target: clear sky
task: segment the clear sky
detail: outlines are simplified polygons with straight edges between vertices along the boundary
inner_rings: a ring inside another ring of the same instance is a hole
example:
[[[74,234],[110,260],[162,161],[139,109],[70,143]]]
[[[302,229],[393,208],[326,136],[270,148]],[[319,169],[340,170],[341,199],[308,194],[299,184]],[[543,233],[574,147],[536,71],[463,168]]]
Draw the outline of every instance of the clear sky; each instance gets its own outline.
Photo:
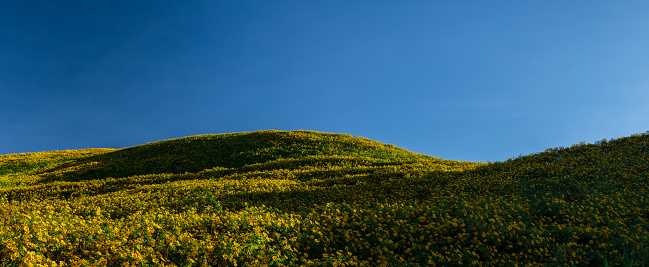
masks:
[[[555,147],[632,135],[649,129],[649,1],[213,1],[39,1],[3,1],[0,5],[0,154],[103,147],[119,148],[183,136],[275,129],[346,133],[388,143],[416,152],[448,159],[475,161],[498,161]]]

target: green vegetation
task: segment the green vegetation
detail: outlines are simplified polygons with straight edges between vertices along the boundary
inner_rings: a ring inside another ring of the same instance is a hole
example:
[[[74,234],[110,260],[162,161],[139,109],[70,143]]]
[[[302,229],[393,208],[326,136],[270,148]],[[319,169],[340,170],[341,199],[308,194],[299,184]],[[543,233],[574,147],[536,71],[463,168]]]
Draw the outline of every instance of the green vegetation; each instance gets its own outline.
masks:
[[[481,163],[447,160],[415,153],[390,145],[348,135],[301,131],[261,131],[243,133],[196,136],[162,141],[123,149],[93,149],[0,155],[0,266],[399,266],[646,266],[649,258],[649,133],[590,144],[582,143],[498,162]]]

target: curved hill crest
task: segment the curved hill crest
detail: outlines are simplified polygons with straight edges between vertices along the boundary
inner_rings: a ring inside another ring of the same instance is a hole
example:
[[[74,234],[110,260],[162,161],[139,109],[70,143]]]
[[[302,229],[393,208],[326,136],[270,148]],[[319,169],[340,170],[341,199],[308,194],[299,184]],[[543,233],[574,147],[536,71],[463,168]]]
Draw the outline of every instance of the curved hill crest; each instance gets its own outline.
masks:
[[[112,177],[116,178],[123,177],[164,173],[193,173],[215,168],[238,168],[248,165],[265,163],[281,159],[301,159],[317,156],[335,156],[362,157],[375,160],[394,161],[407,161],[420,160],[441,162],[445,160],[408,151],[402,148],[360,137],[356,137],[346,134],[325,133],[312,131],[285,131],[269,130],[251,132],[202,135],[159,141],[112,151],[102,154],[78,159],[39,173],[44,178],[39,182],[44,183],[55,181],[73,181],[97,179]]]

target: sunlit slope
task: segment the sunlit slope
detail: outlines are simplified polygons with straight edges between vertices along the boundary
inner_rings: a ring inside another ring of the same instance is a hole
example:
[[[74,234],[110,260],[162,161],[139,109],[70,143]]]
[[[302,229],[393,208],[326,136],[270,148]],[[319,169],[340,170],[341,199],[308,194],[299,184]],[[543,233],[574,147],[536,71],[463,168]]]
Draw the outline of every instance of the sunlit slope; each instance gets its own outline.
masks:
[[[77,160],[110,152],[115,151],[115,149],[109,149],[104,148],[100,149],[92,149],[72,150],[54,151],[30,153],[25,153],[0,155],[0,188],[20,185],[31,184],[36,180],[40,179],[38,175],[43,173],[57,166]]]

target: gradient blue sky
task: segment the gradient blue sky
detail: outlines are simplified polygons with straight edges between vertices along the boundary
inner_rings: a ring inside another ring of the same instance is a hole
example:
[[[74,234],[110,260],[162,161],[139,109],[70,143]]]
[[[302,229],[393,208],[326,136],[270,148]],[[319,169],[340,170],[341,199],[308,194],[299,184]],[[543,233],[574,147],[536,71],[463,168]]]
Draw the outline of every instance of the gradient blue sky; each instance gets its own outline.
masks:
[[[159,140],[200,134],[266,130],[311,130],[350,134],[388,143],[416,152],[449,159],[473,161],[498,161],[555,147],[632,135],[649,130],[649,2],[643,1],[167,1],[22,1],[3,1],[0,5],[0,154],[103,147],[121,148]]]

